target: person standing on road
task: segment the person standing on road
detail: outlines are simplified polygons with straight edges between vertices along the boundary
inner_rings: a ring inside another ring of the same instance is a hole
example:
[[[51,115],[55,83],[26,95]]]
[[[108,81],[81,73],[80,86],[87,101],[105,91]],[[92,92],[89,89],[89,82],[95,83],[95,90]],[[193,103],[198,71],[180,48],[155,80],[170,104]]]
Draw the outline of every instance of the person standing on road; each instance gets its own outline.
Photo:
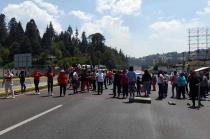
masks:
[[[163,91],[163,97],[166,98],[168,94],[168,85],[169,77],[166,72],[165,74],[164,72],[164,78]]]
[[[65,97],[66,93],[66,89],[68,82],[68,77],[65,72],[64,70],[61,70],[58,77],[58,83],[60,87],[60,98],[62,95],[62,93]]]
[[[96,74],[94,70],[93,70],[90,75],[90,78],[92,86],[92,91],[96,91]]]
[[[148,97],[150,94],[151,86],[151,82],[152,78],[149,72],[147,71],[149,70],[145,70],[143,76],[142,75],[142,80],[145,91],[145,97]]]
[[[121,82],[122,88],[123,92],[122,90],[123,94],[123,98],[127,97],[126,98],[128,97],[128,79],[126,70],[124,70],[121,76]]]
[[[159,90],[158,95],[159,95],[157,99],[158,100],[162,100],[163,98],[163,92],[165,91],[163,91],[164,77],[162,74],[162,72],[159,72],[158,75],[158,84]]]
[[[85,86],[86,87],[88,92],[89,92],[89,80],[88,76],[89,78],[87,71],[88,73],[87,69],[83,69],[85,70],[82,70],[81,79],[81,92],[82,94],[85,90]]]
[[[12,98],[15,98],[15,95],[13,89],[13,83],[12,78],[15,76],[13,74],[9,69],[6,74],[5,74],[3,79],[2,86],[5,86],[5,98],[8,98],[8,94],[9,94],[8,90],[10,90],[11,95],[12,93]]]
[[[35,90],[35,94],[39,95],[40,94],[39,89],[39,87],[40,77],[44,75],[42,73],[38,71],[34,71],[32,75],[32,76],[34,79]]]
[[[98,88],[98,95],[102,94],[103,92],[103,87],[104,79],[104,75],[100,69],[96,75],[96,77]]]
[[[109,89],[107,87],[107,78],[108,80],[107,75],[107,71],[104,70],[103,72],[104,76],[104,85],[105,89]]]
[[[192,101],[192,105],[193,104],[191,108],[193,108],[194,110],[195,106],[195,102],[196,98],[198,95],[198,90],[199,92],[198,85],[200,82],[199,77],[197,76],[195,71],[193,71],[190,76],[189,81],[190,93]],[[200,106],[204,106],[201,104],[200,102]]]
[[[156,77],[154,73],[152,75],[152,84],[153,90],[151,91],[156,91],[157,78]]]
[[[26,87],[25,82],[26,72],[23,70],[21,70],[21,72],[19,74],[20,83],[21,87],[21,92],[25,92],[26,91]]]
[[[171,98],[174,98],[176,96],[177,97],[177,91],[178,93],[176,81],[178,77],[177,72],[178,71],[174,71],[173,75],[170,80],[171,81],[172,89],[172,94]],[[176,90],[176,95],[175,94],[174,90]]]
[[[208,92],[208,80],[206,75],[207,74],[202,72],[200,76],[200,82],[201,80],[200,85],[200,92],[201,98],[206,98],[206,94],[208,94],[205,92]]]
[[[74,94],[78,93],[79,83],[79,79],[78,75],[76,71],[74,71],[73,74],[72,78],[72,82],[73,90]]]
[[[185,89],[187,83],[185,78],[184,73],[181,73],[177,79],[176,84],[177,82],[178,90],[177,99],[180,99],[181,97],[181,93],[183,97],[184,100],[185,98],[185,91],[186,87]]]
[[[120,85],[120,71],[116,71],[115,75],[114,75],[114,81],[113,81],[113,94],[114,96],[113,97],[116,97],[116,92],[118,93],[118,95],[121,93],[121,85]],[[117,91],[116,91],[117,90]]]
[[[48,96],[53,96],[53,79],[55,75],[55,73],[54,73],[52,68],[50,66],[46,74],[45,75],[47,78],[48,92]]]
[[[136,81],[137,79],[135,71],[134,73],[134,69],[131,65],[131,67],[129,67],[129,72],[127,73],[128,79],[128,90],[130,94],[130,98],[133,98],[134,100],[135,94],[135,89],[136,91],[135,87]]]

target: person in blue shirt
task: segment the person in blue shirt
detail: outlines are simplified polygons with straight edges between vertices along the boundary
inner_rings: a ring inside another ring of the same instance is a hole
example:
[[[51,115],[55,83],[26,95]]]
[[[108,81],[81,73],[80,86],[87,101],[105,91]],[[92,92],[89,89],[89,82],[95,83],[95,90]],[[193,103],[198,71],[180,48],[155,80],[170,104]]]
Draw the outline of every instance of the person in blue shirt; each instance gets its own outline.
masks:
[[[181,93],[183,97],[184,100],[185,98],[185,87],[187,83],[186,79],[184,75],[184,73],[181,73],[177,79],[176,81],[178,88],[177,100],[178,99],[182,98],[181,97]]]
[[[132,66],[129,68],[129,72],[127,73],[128,79],[128,89],[130,94],[130,98],[134,98],[135,91],[135,87],[136,81],[137,79],[135,71],[134,73],[134,68]]]

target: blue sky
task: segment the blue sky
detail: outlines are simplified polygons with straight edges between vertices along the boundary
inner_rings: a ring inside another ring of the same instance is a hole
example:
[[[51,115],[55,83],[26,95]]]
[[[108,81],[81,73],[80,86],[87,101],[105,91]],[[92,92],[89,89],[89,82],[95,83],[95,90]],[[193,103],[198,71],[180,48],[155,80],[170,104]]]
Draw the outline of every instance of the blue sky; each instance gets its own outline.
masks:
[[[210,21],[210,0],[33,0],[29,1],[23,0],[2,0],[0,3],[1,12],[5,14],[8,18],[15,17],[22,22],[23,26],[32,18],[35,19],[42,35],[47,25],[51,20],[57,32],[64,30],[70,25],[75,29],[77,28],[80,32],[85,31],[87,35],[97,32],[103,33],[106,39],[106,44],[114,48],[121,49],[129,56],[140,57],[145,56],[150,54],[163,53],[175,51],[179,52],[188,51],[188,46],[187,29],[193,27],[209,27]]]

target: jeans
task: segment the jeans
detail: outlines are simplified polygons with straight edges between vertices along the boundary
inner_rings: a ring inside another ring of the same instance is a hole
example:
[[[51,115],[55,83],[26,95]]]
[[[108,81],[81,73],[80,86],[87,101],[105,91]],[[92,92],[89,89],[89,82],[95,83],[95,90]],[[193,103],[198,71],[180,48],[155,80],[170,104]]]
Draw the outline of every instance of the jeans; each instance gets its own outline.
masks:
[[[183,97],[185,100],[185,86],[180,86],[178,87],[178,91],[177,98],[180,99],[181,97],[181,93]]]
[[[148,82],[144,82],[144,86],[145,92],[146,95],[150,94],[151,88],[151,82],[147,81]]]
[[[124,96],[128,97],[128,85],[123,85],[122,89],[123,87],[123,97],[126,97]]]
[[[39,80],[34,80],[35,90],[35,92],[39,92]]]
[[[25,82],[22,81],[20,82],[21,86],[21,92],[25,92],[26,88]]]
[[[158,84],[159,88],[159,98],[161,98],[162,100],[163,96],[163,84],[161,83]]]
[[[98,94],[102,93],[101,94],[104,92],[103,91],[103,82],[98,82]]]
[[[51,92],[52,94],[53,90],[53,80],[48,80],[48,92]]]
[[[61,97],[63,93],[65,97],[66,91],[66,85],[60,85],[60,95]]]

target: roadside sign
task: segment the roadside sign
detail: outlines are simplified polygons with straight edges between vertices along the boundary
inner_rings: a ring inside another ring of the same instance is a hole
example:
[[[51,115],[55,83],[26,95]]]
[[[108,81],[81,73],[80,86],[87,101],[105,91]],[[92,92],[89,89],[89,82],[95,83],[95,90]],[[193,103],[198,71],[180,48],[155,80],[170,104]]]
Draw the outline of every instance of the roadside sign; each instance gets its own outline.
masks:
[[[27,53],[25,54],[18,54],[14,55],[14,64],[15,68],[31,67],[32,67],[32,54],[31,53]]]

